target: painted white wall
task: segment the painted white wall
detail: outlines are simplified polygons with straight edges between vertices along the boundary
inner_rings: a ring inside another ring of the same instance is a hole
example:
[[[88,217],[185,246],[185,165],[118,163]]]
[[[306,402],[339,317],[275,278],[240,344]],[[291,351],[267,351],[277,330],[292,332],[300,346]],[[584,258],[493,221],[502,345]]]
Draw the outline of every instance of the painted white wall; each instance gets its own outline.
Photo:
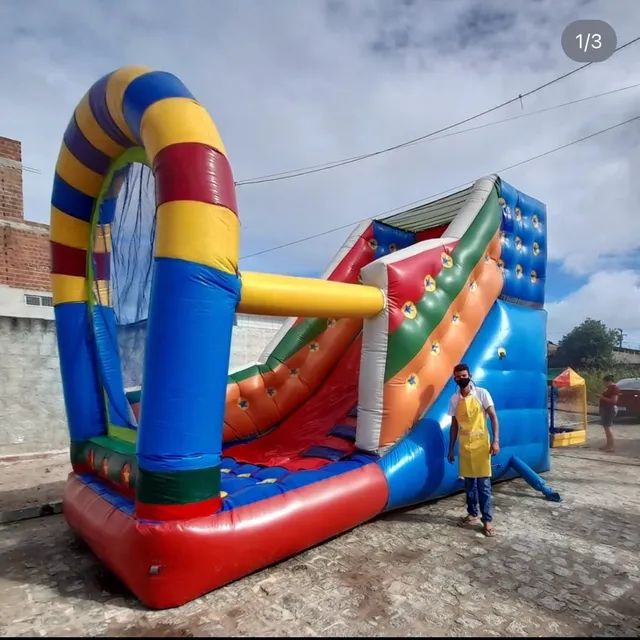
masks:
[[[36,306],[28,305],[25,300],[25,295],[32,295],[40,297],[51,297],[50,293],[39,291],[35,291],[19,288],[10,287],[6,285],[0,285],[0,316],[19,318],[27,318],[54,319],[53,306]]]

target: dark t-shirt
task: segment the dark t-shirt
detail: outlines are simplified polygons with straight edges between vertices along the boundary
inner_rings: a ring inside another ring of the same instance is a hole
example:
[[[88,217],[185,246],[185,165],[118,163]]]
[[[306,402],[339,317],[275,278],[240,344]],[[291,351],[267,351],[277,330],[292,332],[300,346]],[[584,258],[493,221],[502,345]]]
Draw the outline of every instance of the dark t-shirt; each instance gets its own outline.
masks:
[[[602,395],[603,397],[608,398],[612,398],[619,395],[620,391],[615,383],[610,383],[605,390]],[[613,412],[614,410],[614,404],[604,402],[601,398],[599,403],[600,409],[607,410]]]

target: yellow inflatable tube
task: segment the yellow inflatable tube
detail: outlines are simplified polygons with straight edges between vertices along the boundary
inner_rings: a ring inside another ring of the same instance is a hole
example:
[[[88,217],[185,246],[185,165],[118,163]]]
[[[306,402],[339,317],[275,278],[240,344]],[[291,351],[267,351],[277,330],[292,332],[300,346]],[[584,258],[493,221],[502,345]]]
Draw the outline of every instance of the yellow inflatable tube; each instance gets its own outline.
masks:
[[[244,272],[240,275],[242,280],[241,297],[238,311],[244,313],[280,316],[292,316],[338,318],[357,317],[368,318],[374,316],[385,308],[385,294],[377,287],[364,285],[350,284],[319,279],[250,272]]]

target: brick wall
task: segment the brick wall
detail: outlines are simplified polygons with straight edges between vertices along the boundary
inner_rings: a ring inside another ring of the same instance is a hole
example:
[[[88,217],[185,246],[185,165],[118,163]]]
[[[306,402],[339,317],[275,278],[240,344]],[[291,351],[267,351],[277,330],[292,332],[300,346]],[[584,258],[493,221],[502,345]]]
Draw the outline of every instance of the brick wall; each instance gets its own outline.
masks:
[[[41,291],[49,291],[51,287],[49,242],[47,226],[32,223],[33,229],[20,229],[7,226],[0,226],[0,250],[2,254],[0,258],[0,284],[32,290]]]
[[[21,161],[21,142],[0,137],[0,285],[36,291],[49,291],[51,287],[50,272],[50,257],[48,233],[48,225],[24,220]]]
[[[11,218],[19,220],[23,220],[23,192],[21,164],[21,142],[0,136],[0,218]]]

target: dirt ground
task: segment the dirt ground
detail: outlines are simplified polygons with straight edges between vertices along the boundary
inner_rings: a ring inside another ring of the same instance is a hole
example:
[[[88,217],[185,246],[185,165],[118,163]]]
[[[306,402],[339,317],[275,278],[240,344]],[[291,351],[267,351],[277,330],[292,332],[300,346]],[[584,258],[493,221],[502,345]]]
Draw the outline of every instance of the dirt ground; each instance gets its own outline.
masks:
[[[60,502],[66,478],[70,470],[69,453],[66,451],[42,458],[21,457],[17,456],[8,458],[4,461],[0,458],[0,513],[11,514],[31,508]]]
[[[142,607],[71,532],[60,515],[27,519],[0,526],[0,634],[7,636],[111,635],[148,636],[420,636],[639,636],[640,625],[640,425],[626,424],[617,427],[618,453],[608,455],[597,450],[604,441],[599,426],[591,425],[587,446],[552,450],[552,468],[544,480],[562,495],[561,503],[549,503],[520,479],[495,485],[495,522],[498,535],[492,539],[455,526],[455,519],[464,511],[462,495],[388,514],[304,553],[220,589],[179,608],[167,611],[150,611]],[[0,510],[7,512],[59,501],[69,464],[65,453],[44,461],[19,461],[0,463]]]

